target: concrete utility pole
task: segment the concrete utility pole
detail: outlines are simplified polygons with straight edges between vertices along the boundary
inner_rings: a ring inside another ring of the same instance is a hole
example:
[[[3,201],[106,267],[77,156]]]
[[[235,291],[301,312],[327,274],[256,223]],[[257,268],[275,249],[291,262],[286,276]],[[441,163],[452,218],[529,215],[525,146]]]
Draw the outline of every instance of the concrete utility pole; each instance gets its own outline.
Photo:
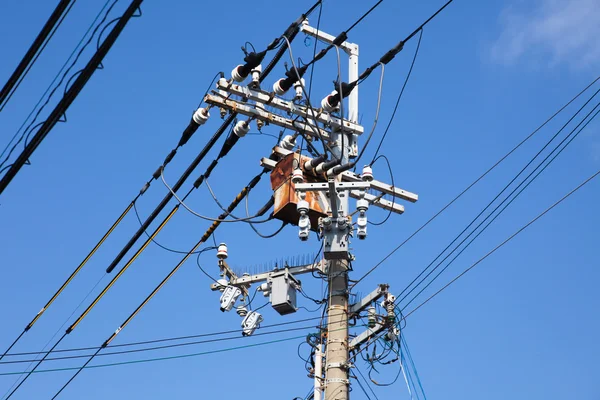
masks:
[[[350,254],[346,245],[346,251],[341,253],[338,258],[328,261],[327,276],[329,285],[327,317],[327,332],[325,362],[324,400],[347,400],[349,396],[349,381],[348,314],[348,304],[349,288],[348,275]],[[341,165],[347,164],[350,160],[351,150],[356,148],[356,136],[345,130],[342,123],[341,128],[332,132],[332,138],[334,142],[332,149],[335,156],[342,159]],[[335,192],[330,192],[330,208],[334,217],[345,220],[349,217],[349,202],[345,192],[338,192],[339,199],[335,199]],[[359,49],[358,44],[343,42],[340,46],[349,56],[348,82],[358,79],[358,57]],[[350,122],[358,123],[358,91],[356,87],[349,96],[347,114]],[[310,27],[307,20],[300,29],[305,33],[328,44],[332,44],[336,37]],[[335,180],[340,183],[342,178],[338,175]],[[339,204],[336,217],[336,203]],[[326,233],[325,241],[330,240]],[[352,224],[350,219],[346,224]]]
[[[271,186],[274,192],[273,217],[298,226],[300,239],[306,241],[313,230],[323,242],[323,261],[300,265],[277,265],[273,270],[253,275],[236,276],[227,265],[227,245],[221,244],[218,251],[221,280],[210,285],[212,290],[221,292],[221,311],[231,311],[240,298],[236,311],[242,319],[243,336],[252,335],[263,320],[262,314],[250,309],[249,285],[260,284],[257,290],[268,296],[272,307],[282,316],[296,311],[296,291],[302,287],[297,275],[317,272],[327,277],[328,286],[326,318],[327,325],[314,345],[314,400],[348,400],[350,381],[350,354],[371,343],[375,337],[387,330],[390,342],[398,336],[393,298],[389,293],[387,285],[381,285],[369,295],[353,304],[349,305],[349,266],[354,257],[349,253],[350,237],[355,233],[359,240],[367,237],[367,209],[372,205],[401,215],[405,208],[395,200],[418,201],[417,195],[373,179],[371,167],[367,165],[359,175],[344,168],[337,174],[320,155],[312,158],[296,150],[296,138],[299,134],[328,142],[336,165],[347,166],[358,154],[357,137],[365,131],[358,123],[358,92],[356,87],[348,96],[347,108],[340,104],[344,115],[336,116],[337,107],[312,108],[299,102],[306,94],[298,82],[294,83],[295,101],[284,100],[278,80],[274,86],[274,92],[269,92],[256,85],[242,85],[232,76],[231,80],[223,78],[216,83],[217,92],[206,96],[205,101],[212,106],[219,107],[223,112],[232,111],[256,121],[259,128],[268,123],[297,132],[295,136],[287,135],[272,151],[271,156],[261,159],[261,166],[271,171]],[[348,82],[354,82],[358,76],[358,44],[344,42],[338,45],[349,57]],[[348,319],[357,317],[366,310],[369,314],[368,329],[349,341]],[[312,27],[305,20],[300,31],[329,45],[337,38]],[[373,304],[381,299],[387,315],[379,317]],[[349,202],[350,197],[356,200],[356,227],[354,227]],[[286,112],[281,115],[267,110],[266,106]],[[394,201],[383,199],[384,194],[394,196]],[[368,193],[369,189],[380,194]]]

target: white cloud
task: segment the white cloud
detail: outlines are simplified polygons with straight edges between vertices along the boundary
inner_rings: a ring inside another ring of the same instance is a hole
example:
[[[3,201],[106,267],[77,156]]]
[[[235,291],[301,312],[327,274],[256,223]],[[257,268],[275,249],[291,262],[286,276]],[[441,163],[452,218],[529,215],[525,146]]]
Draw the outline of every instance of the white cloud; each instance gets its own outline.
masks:
[[[502,28],[501,34],[491,49],[493,59],[498,62],[506,64],[513,64],[520,60],[527,58],[538,62],[543,61],[550,65],[565,64],[579,68],[600,65],[600,0],[536,0],[533,4],[533,8],[526,11],[520,11],[513,7],[506,8],[500,17]]]

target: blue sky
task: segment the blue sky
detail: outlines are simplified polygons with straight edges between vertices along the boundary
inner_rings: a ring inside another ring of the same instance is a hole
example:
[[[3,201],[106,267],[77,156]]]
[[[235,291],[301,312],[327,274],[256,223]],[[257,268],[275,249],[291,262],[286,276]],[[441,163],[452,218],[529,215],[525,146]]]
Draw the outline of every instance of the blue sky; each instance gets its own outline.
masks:
[[[272,1],[232,2],[216,2],[143,2],[143,17],[131,21],[104,62],[67,113],[68,123],[58,124],[0,198],[2,289],[0,293],[0,347],[8,346],[137,193],[177,141],[212,77],[221,70],[228,74],[244,57],[239,48],[248,40],[259,50],[280,34],[313,2],[285,3]],[[368,240],[354,243],[354,279],[366,271],[595,77],[600,63],[599,0],[469,1],[457,0],[425,29],[417,63],[382,152],[390,158],[396,186],[419,194],[420,200],[381,227],[370,226]],[[593,181],[408,319],[405,334],[429,399],[600,399],[600,385],[597,380],[598,280],[598,181]],[[85,370],[62,395],[63,399],[235,397],[292,398],[305,395],[311,385],[296,350],[301,339],[266,346],[169,361]],[[497,193],[577,108],[580,100],[355,288],[364,295],[384,281],[399,293]],[[596,120],[466,252],[422,295],[424,299],[600,167],[600,132]],[[241,318],[218,310],[218,298],[192,258],[119,336],[117,343],[237,329]],[[100,345],[181,258],[151,245],[59,348]],[[0,146],[8,143],[105,1],[78,2],[42,56],[0,116]],[[132,212],[58,300],[13,351],[38,351],[49,341],[104,274],[105,268],[139,225]],[[388,0],[352,31],[349,40],[360,44],[360,66],[367,67],[435,11],[443,2],[399,2]],[[315,253],[317,242],[299,243],[295,227],[288,227],[274,239],[262,240],[243,224],[226,224],[217,230],[216,239],[228,243],[231,264],[241,270],[284,257]],[[51,12],[55,2],[7,1],[0,4],[0,81],[4,83]],[[269,154],[274,138],[249,134],[220,162],[209,183],[226,205],[259,170],[258,159]],[[187,251],[210,225],[181,209],[157,238],[161,244]],[[416,43],[414,39],[386,69],[378,140],[408,70]],[[323,6],[322,29],[336,35],[372,5],[367,2],[327,0]],[[214,111],[211,120],[196,133],[165,171],[165,179],[173,184],[221,122]],[[70,377],[70,371],[32,375],[13,399],[48,399]],[[175,355],[298,336],[294,332],[139,355],[100,357],[96,363]],[[331,91],[337,68],[333,52],[316,65],[312,101],[316,102]],[[378,72],[360,86],[360,116],[365,127],[372,126],[378,86]],[[213,217],[220,214],[205,186],[189,197],[189,206]],[[142,217],[148,214],[167,191],[158,180],[137,204]],[[410,399],[402,378],[394,386],[375,389],[379,398]],[[271,196],[267,178],[250,194],[250,210],[256,210]],[[304,310],[283,318],[267,306],[264,325],[316,316]],[[309,61],[313,49],[301,34],[293,44],[295,55]],[[184,193],[218,153],[218,144],[184,186]],[[214,252],[207,252],[199,261],[216,276],[218,269]],[[321,283],[303,276],[304,288],[317,298]],[[79,360],[43,363],[42,369],[79,366]],[[375,178],[390,181],[384,163],[375,164]],[[0,395],[13,384],[15,376],[0,376]],[[382,382],[394,377],[396,365],[383,368]],[[282,62],[267,80],[269,85],[285,72]],[[375,222],[386,215],[372,207],[368,216]],[[0,372],[23,370],[26,365],[3,365]],[[271,233],[280,225],[274,221],[261,229]],[[366,398],[356,384],[351,397]],[[302,298],[299,304],[312,310],[314,305]],[[114,17],[128,5],[120,0]],[[105,277],[92,296],[110,279]],[[276,127],[264,131],[278,135]]]

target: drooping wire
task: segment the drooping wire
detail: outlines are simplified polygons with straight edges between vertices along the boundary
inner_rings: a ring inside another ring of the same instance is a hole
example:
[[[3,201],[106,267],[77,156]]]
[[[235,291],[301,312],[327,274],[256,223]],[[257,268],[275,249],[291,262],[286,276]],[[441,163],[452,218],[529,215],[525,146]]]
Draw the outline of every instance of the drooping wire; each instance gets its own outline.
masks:
[[[145,230],[144,229],[145,234],[149,239],[150,237],[152,242],[161,248],[167,251],[178,254],[187,254],[187,251],[177,250],[168,247],[158,242],[153,238],[151,238],[151,235]],[[142,221],[138,211],[137,209],[136,202],[134,202],[133,205],[134,211],[137,219],[140,225],[142,225]],[[205,250],[203,249],[192,253],[192,254],[196,254],[200,253]]]
[[[225,219],[214,218],[202,215],[195,211],[185,204],[184,200],[180,199],[177,195],[173,189],[166,181],[164,177],[163,171],[161,169],[161,177],[162,181],[166,188],[170,191],[173,196],[178,202],[181,205],[189,212],[194,215],[200,218],[208,221],[224,223],[246,222],[250,222],[254,224],[269,222],[274,218],[270,217],[266,219],[256,221],[252,220],[260,215],[256,215],[248,218],[239,218],[231,220]]]
[[[505,154],[482,174],[478,177],[457,195],[445,205],[397,246],[393,249],[382,259],[372,267],[353,284],[352,287],[356,286],[360,282],[386,261],[409,241],[432,222],[485,177],[511,155],[528,141],[557,116],[569,106],[597,82],[600,78],[600,75],[578,93],[534,130],[514,147]]]
[[[391,182],[392,187],[395,187],[395,184],[393,172],[391,165],[388,158],[385,155],[381,154],[375,159],[371,162],[371,165],[374,165],[377,160],[381,158],[382,159],[386,162],[389,171]],[[386,221],[387,222],[390,217],[392,213],[392,208],[395,203],[395,192],[393,192],[392,195],[392,207],[389,208],[387,216],[381,221],[379,222],[371,222],[369,221],[370,224],[377,226],[383,225]]]

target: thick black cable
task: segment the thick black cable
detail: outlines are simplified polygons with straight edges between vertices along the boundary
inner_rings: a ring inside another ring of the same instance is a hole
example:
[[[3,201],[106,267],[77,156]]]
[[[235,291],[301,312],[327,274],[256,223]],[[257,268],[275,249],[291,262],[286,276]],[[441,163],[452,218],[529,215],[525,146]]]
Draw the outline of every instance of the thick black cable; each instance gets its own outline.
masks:
[[[2,110],[27,74],[54,35],[77,0],[60,0],[56,7],[50,16],[24,56],[0,92],[0,112]]]
[[[412,73],[413,68],[415,64],[419,51],[422,39],[423,33],[423,29],[420,29],[420,34],[414,55],[413,59],[410,66],[408,73],[405,79],[396,101],[392,114],[379,143],[370,164],[371,165],[375,162],[381,147],[385,139],[389,129],[392,124],[398,108],[399,104]]]
[[[78,77],[67,93],[60,101],[31,141],[17,158],[11,167],[5,174],[0,181],[0,195],[31,156],[69,107],[84,87],[119,36],[123,29],[143,0],[133,0],[121,18],[117,23],[101,46],[92,57],[87,64],[84,70]]]
[[[35,129],[46,121],[36,124],[37,119],[48,104],[67,76],[76,64],[84,51],[91,42],[96,33],[104,23],[114,7],[119,0],[114,0],[105,12],[102,19],[95,27],[87,41],[82,45],[77,54],[67,69],[63,73],[59,81],[49,93],[45,101],[37,110],[33,118],[23,131],[20,137],[13,145],[4,159],[0,163],[0,168],[6,164],[15,150],[25,137],[27,142],[29,141],[29,137]],[[4,154],[14,139],[19,133],[35,109],[35,106],[34,109],[19,128],[9,143],[1,153]],[[65,122],[65,120],[60,118],[64,117],[64,113],[59,118],[57,122]],[[80,44],[84,40],[87,33],[82,38]],[[72,56],[79,45],[73,50]],[[2,168],[1,173],[8,168]],[[102,13],[103,8],[96,18]],[[67,94],[63,93],[63,98]],[[79,73],[75,73],[73,76],[77,75]],[[92,24],[93,27],[95,21]]]
[[[455,251],[482,225],[486,222],[488,218],[492,216],[509,198],[510,200],[504,206],[455,256],[445,267],[441,270],[408,302],[402,308],[403,311],[440,276],[485,230],[516,200],[522,192],[528,188],[530,184],[534,182],[539,176],[569,145],[594,119],[600,112],[598,109],[594,114],[572,137],[573,132],[579,128],[579,125],[575,127],[571,133],[541,162],[511,193],[467,236],[433,269],[416,285],[402,298],[398,300],[398,303],[402,302],[414,290],[422,283]],[[567,139],[569,139],[567,143],[538,171],[538,169]],[[511,198],[511,196],[535,173],[537,174],[530,180]],[[586,118],[600,105],[600,102],[590,113]]]
[[[372,267],[351,286],[354,287],[365,278],[369,275],[422,230],[427,226],[446,210],[480,181],[524,144],[528,141],[550,122],[583,94],[597,82],[600,80],[600,75],[590,83],[547,119],[520,142],[504,155],[482,174],[445,205],[408,237],[392,250],[385,257]]]

